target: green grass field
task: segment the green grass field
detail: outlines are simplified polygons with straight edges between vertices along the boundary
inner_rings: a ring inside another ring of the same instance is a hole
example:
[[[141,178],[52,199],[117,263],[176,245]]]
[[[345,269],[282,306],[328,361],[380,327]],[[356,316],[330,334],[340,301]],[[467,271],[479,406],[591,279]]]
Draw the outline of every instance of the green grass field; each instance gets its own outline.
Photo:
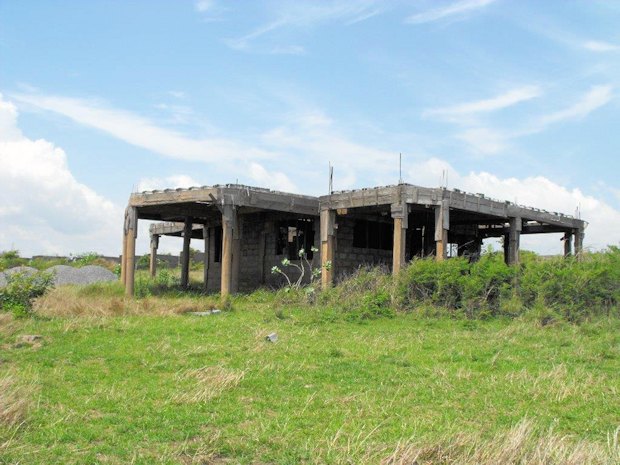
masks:
[[[0,463],[52,464],[118,463],[247,464],[348,463],[421,463],[620,463],[620,448],[612,443],[620,423],[620,319],[598,319],[578,325],[563,323],[541,327],[533,321],[494,319],[487,321],[421,318],[406,314],[364,322],[328,321],[317,308],[287,308],[263,293],[233,299],[232,310],[201,318],[176,312],[207,307],[211,301],[197,298],[172,299],[153,297],[133,303],[134,315],[111,315],[126,313],[125,301],[114,295],[100,297],[93,305],[107,305],[105,312],[81,315],[69,301],[64,312],[16,320],[5,314],[0,326],[0,410],[5,422],[0,427]],[[504,460],[499,458],[515,440],[528,441],[531,455],[542,441],[560,458],[556,461],[518,461],[521,451]],[[23,334],[41,334],[42,341],[18,343]],[[11,402],[28,399],[10,415]],[[266,342],[265,335],[276,331],[278,342]]]

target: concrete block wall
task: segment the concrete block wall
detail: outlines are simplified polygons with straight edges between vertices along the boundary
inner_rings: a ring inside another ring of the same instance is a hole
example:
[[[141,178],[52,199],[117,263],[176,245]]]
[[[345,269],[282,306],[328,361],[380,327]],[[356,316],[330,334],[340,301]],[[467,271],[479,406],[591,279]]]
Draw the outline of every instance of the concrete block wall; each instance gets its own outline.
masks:
[[[353,247],[353,239],[355,220],[340,215],[337,219],[337,225],[336,240],[334,258],[335,264],[334,268],[336,280],[340,279],[353,273],[362,266],[367,265],[383,265],[391,267],[392,263],[392,250],[388,250]]]
[[[286,272],[292,280],[296,280],[300,273],[293,267],[283,267],[281,262],[287,255],[277,255],[277,249],[278,221],[295,218],[285,214],[266,212],[253,213],[241,214],[239,218],[241,230],[241,251],[239,277],[239,291],[244,292],[250,291],[261,287],[278,288],[286,283],[285,278],[278,274],[271,274],[272,266],[278,266]],[[208,291],[219,292],[221,281],[221,262],[214,262],[215,254],[215,238],[214,229],[212,227],[209,256]],[[314,239],[315,247],[319,250],[320,238],[317,221],[314,231]],[[316,252],[311,262],[316,266],[320,266],[320,254]],[[310,274],[306,268],[306,277],[304,281],[309,282]],[[260,254],[264,248],[264,259]],[[300,260],[290,261],[299,264]],[[260,242],[264,240],[264,247]]]

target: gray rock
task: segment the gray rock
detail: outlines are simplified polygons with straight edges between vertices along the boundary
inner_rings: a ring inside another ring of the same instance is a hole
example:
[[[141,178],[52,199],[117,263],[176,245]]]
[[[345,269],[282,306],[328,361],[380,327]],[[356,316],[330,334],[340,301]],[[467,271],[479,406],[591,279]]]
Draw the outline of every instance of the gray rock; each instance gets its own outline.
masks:
[[[278,339],[278,337],[277,333],[270,333],[270,334],[266,336],[266,341],[269,342],[275,343]]]
[[[26,266],[19,266],[17,267],[11,268],[4,271],[5,275],[6,276],[10,276],[18,273],[30,276],[37,273],[39,271],[38,270],[32,267]]]
[[[108,282],[115,281],[118,279],[116,275],[110,271],[100,266],[91,265],[80,268],[76,268],[65,265],[58,265],[46,270],[54,274],[54,284],[57,285],[73,284],[78,285],[84,285],[102,282]]]
[[[4,272],[0,272],[0,288],[5,287],[8,283],[8,278],[13,275],[20,273],[25,275],[30,276],[38,272],[39,271],[34,268],[26,266],[20,266],[5,270]]]
[[[54,284],[58,286],[59,285],[72,284],[80,284],[80,274],[77,268],[72,267],[65,265],[57,265],[50,268],[46,271],[54,275]]]
[[[221,310],[217,309],[212,309],[214,310],[195,312],[187,312],[188,315],[197,316],[207,316],[221,313]]]
[[[118,279],[117,275],[103,267],[94,265],[88,265],[79,269],[85,284],[89,284],[101,282],[110,282],[117,281]]]

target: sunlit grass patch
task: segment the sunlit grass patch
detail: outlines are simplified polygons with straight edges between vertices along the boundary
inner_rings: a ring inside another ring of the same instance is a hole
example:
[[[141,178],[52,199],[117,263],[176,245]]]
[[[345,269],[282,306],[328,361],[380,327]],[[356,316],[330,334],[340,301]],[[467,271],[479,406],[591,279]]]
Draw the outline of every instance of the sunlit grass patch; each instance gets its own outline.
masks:
[[[489,439],[484,439],[478,434],[468,434],[460,433],[432,444],[411,445],[406,442],[398,444],[393,452],[382,461],[381,465],[499,465],[614,465],[620,463],[620,453],[619,430],[609,434],[607,443],[596,443],[556,433],[552,430],[542,431],[536,427],[532,421],[524,419],[508,431],[500,433]]]
[[[245,375],[244,371],[232,369],[220,366],[207,366],[197,369],[191,369],[179,375],[179,379],[184,380],[190,380],[194,386],[180,392],[173,397],[174,402],[180,402],[193,403],[204,402],[216,397],[238,385]]]

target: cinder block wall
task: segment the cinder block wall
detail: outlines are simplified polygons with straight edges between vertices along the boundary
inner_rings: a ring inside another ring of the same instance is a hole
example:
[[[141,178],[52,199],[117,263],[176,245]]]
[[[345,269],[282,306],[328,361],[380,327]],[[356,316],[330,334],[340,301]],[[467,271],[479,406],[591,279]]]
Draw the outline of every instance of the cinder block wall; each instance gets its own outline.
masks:
[[[338,217],[337,222],[336,242],[335,251],[335,264],[334,268],[336,279],[337,280],[353,273],[362,266],[367,265],[382,265],[391,267],[392,261],[392,250],[387,250],[364,248],[353,247],[353,239],[355,220],[351,218],[342,217]]]
[[[239,215],[242,233],[239,278],[239,291],[244,292],[250,291],[261,287],[278,288],[285,284],[285,278],[278,274],[271,274],[272,266],[278,266],[286,272],[292,280],[296,280],[300,273],[293,267],[283,267],[281,262],[287,255],[277,255],[277,244],[278,222],[287,219],[294,219],[294,216],[273,212],[259,212]],[[209,257],[208,290],[215,292],[220,291],[221,275],[221,263],[214,261],[215,255],[215,235],[212,227]],[[319,249],[320,238],[318,218],[314,228],[314,239],[315,247]],[[315,267],[320,267],[320,254],[316,252],[311,262]],[[305,282],[309,281],[311,272],[306,268]],[[300,260],[290,261],[299,265]],[[264,249],[264,259],[260,256]]]

